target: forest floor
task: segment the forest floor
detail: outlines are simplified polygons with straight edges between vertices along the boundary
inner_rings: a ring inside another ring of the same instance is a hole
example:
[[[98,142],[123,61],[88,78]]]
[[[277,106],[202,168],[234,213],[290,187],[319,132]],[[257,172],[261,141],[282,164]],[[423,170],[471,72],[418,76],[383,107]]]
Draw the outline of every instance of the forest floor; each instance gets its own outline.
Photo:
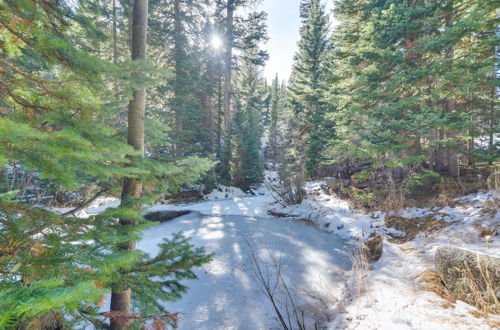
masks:
[[[500,240],[498,235],[487,235],[490,230],[498,230],[500,226],[500,196],[492,192],[477,193],[456,199],[451,206],[430,208],[410,208],[388,215],[381,212],[368,213],[354,210],[348,202],[326,192],[324,181],[306,183],[307,197],[300,205],[284,207],[275,201],[265,185],[254,191],[255,195],[246,194],[237,188],[221,187],[205,197],[205,201],[189,204],[160,204],[152,206],[148,211],[190,210],[209,217],[201,222],[202,228],[197,229],[200,234],[217,235],[217,227],[224,222],[206,219],[220,219],[229,216],[241,216],[246,222],[253,218],[270,218],[270,214],[279,214],[285,217],[273,220],[274,224],[282,224],[283,231],[291,231],[286,224],[296,222],[303,224],[309,222],[326,232],[330,232],[335,246],[322,245],[328,255],[339,254],[338,237],[343,240],[345,246],[353,246],[361,242],[374,231],[384,237],[382,258],[369,267],[356,267],[342,274],[345,280],[332,290],[334,298],[321,301],[324,309],[320,312],[316,311],[315,320],[321,313],[321,321],[330,329],[495,329],[500,327],[500,316],[480,314],[475,307],[461,301],[451,302],[426,289],[422,276],[426,271],[434,269],[434,253],[439,246],[450,245],[500,257]],[[290,236],[300,246],[315,245],[316,235],[322,243],[325,237],[317,231],[309,233],[307,226],[299,229],[305,233],[303,238],[297,232]],[[86,216],[99,213],[108,206],[115,206],[119,201],[107,198],[80,212],[79,216]],[[256,300],[263,303],[253,312],[258,313],[262,306],[267,306],[266,319],[276,318],[270,306],[262,296]],[[291,249],[282,251],[293,259],[300,250]],[[185,228],[175,226],[176,230],[194,230],[198,220]],[[263,236],[263,241],[275,239],[279,236],[273,226],[272,237]],[[317,267],[326,276],[331,276],[325,267]],[[260,323],[257,328],[266,330],[268,322]],[[214,303],[212,309],[232,305]],[[247,329],[242,322],[239,326],[226,328]],[[207,296],[200,294],[200,304]],[[213,281],[203,284],[198,285],[215,285]],[[196,288],[187,294],[196,295]],[[315,264],[324,264],[320,258]],[[344,252],[353,250],[345,247]],[[204,317],[211,318],[206,312]],[[236,219],[229,218],[229,223]],[[318,259],[318,254],[311,259]],[[219,286],[226,286],[224,281]],[[261,227],[257,232],[263,233]],[[246,231],[253,227],[247,226]]]

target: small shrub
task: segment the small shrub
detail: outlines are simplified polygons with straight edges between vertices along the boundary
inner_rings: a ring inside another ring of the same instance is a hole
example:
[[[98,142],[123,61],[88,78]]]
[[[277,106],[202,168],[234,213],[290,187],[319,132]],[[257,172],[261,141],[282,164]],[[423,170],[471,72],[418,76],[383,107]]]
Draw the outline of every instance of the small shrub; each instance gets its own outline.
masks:
[[[303,170],[295,173],[280,173],[280,182],[277,184],[273,184],[269,182],[265,182],[270,192],[272,193],[275,200],[283,206],[287,206],[300,204],[306,197],[305,184],[306,180],[305,173]]]
[[[406,189],[409,193],[413,195],[422,193],[430,190],[438,184],[442,183],[443,179],[441,175],[435,172],[431,171],[425,171],[423,172],[415,173],[408,178],[404,181],[404,185]]]

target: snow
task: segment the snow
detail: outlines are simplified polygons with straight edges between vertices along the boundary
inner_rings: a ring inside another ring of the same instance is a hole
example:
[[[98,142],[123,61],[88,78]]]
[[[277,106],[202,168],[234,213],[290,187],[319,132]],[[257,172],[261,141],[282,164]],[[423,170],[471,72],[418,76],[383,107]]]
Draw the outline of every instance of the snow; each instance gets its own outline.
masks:
[[[433,293],[423,290],[419,277],[424,271],[434,269],[434,256],[437,248],[444,245],[460,247],[485,254],[500,257],[500,241],[497,236],[486,240],[479,237],[481,230],[486,228],[499,230],[500,214],[498,208],[492,212],[487,210],[488,205],[494,202],[496,194],[492,192],[469,195],[455,200],[464,204],[451,207],[428,209],[408,209],[402,212],[406,217],[418,219],[423,216],[434,215],[434,219],[442,219],[450,224],[441,230],[430,233],[421,233],[413,240],[404,244],[394,244],[384,241],[384,255],[374,266],[361,285],[350,283],[352,291],[358,291],[360,285],[365,290],[362,294],[351,299],[343,312],[329,325],[329,329],[428,329],[490,329],[488,319],[475,317],[471,314],[476,308],[461,301],[451,304]],[[490,320],[500,321],[499,316],[489,316]],[[352,279],[357,274],[351,274]]]
[[[74,213],[74,216],[78,218],[87,218],[91,216],[97,215],[104,212],[107,208],[117,208],[120,204],[120,199],[112,197],[101,196],[88,205],[84,208]],[[45,209],[59,214],[63,214],[70,211],[74,209],[73,207],[69,208],[62,208],[52,207],[41,205],[38,207],[40,207]]]
[[[334,303],[339,298],[335,296],[342,283],[343,269],[349,267],[349,249],[343,241],[304,222],[253,217],[208,215],[193,213],[146,230],[142,239],[138,244],[138,248],[154,255],[157,251],[157,245],[163,237],[168,237],[173,233],[182,231],[191,238],[194,245],[203,246],[210,252],[215,252],[214,260],[196,271],[199,280],[185,282],[190,288],[180,301],[165,304],[169,311],[180,313],[180,329],[276,329],[280,328],[272,307],[255,277],[251,261],[251,253],[247,241],[258,256],[263,266],[273,266],[269,263],[271,256],[279,260],[288,285],[292,288],[299,305],[315,318],[322,317],[314,314],[318,302],[307,297],[312,296]],[[276,274],[271,272],[271,279]]]
[[[256,248],[261,261],[266,264],[271,256],[282,260],[285,277],[291,283],[300,305],[311,318],[328,324],[329,329],[489,329],[488,320],[500,321],[498,316],[476,318],[472,313],[476,309],[460,300],[452,305],[432,292],[424,291],[419,277],[424,271],[434,269],[434,253],[439,246],[450,245],[500,257],[500,240],[498,235],[493,237],[479,237],[482,229],[500,229],[499,192],[481,192],[456,199],[452,205],[446,207],[412,208],[402,210],[396,214],[420,222],[425,216],[446,222],[444,228],[429,233],[423,232],[407,243],[397,244],[387,241],[391,237],[401,237],[406,234],[385,226],[385,214],[379,211],[368,213],[355,211],[348,202],[324,191],[325,182],[315,181],[306,184],[307,197],[301,204],[284,207],[277,203],[265,187],[260,187],[249,195],[236,188],[221,187],[206,196],[204,201],[192,204],[154,205],[146,212],[189,210],[193,213],[146,230],[138,247],[154,255],[161,238],[180,230],[193,239],[193,243],[215,253],[214,261],[197,271],[200,280],[189,282],[190,290],[180,301],[166,305],[171,312],[181,312],[181,329],[278,329],[279,325],[271,306],[256,281],[249,258],[250,251],[246,241]],[[343,271],[344,266],[349,267],[348,257],[354,244],[358,244],[373,231],[386,237],[382,258],[369,270]],[[95,214],[119,203],[117,199],[99,199],[78,216]],[[268,215],[269,211],[289,214],[289,218],[273,219]],[[276,184],[276,175],[270,171],[267,176],[271,183]],[[318,307],[318,299],[307,299],[318,294],[323,303]]]
[[[490,137],[488,136],[481,136],[474,139],[474,141],[475,147],[481,149],[485,150],[489,148],[489,143]],[[500,150],[500,133],[495,133],[493,136],[493,143],[495,147],[496,145],[496,150]]]
[[[309,197],[300,204],[284,207],[278,204],[274,204],[273,211],[293,215],[294,218],[300,218],[312,221],[315,225],[324,230],[335,233],[344,239],[354,243],[373,231],[380,230],[386,232],[387,228],[383,227],[384,219],[381,213],[375,213],[370,215],[360,212],[353,211],[350,203],[335,196],[329,195],[321,188],[327,184],[323,181],[307,182],[305,189]],[[402,234],[396,231],[391,230],[397,234]]]
[[[240,189],[235,187],[229,187],[222,185],[220,185],[210,193],[204,196],[204,200],[218,200],[234,198],[238,198],[247,197],[251,195],[244,192]]]
[[[437,248],[442,245],[462,247],[474,251],[500,257],[500,246],[498,237],[480,238],[479,233],[484,228],[499,228],[500,214],[497,209],[492,213],[485,212],[488,204],[498,198],[496,192],[483,192],[458,198],[454,207],[410,208],[402,210],[397,213],[405,218],[417,220],[431,215],[437,220],[444,220],[448,225],[443,229],[430,233],[421,233],[413,240],[404,244],[395,244],[385,241],[383,257],[374,265],[372,270],[360,275],[353,271],[346,273],[349,295],[332,299],[325,319],[330,320],[329,329],[481,329],[489,329],[487,318],[477,318],[471,314],[476,308],[460,301],[451,305],[434,293],[423,290],[419,277],[424,271],[434,269],[434,255]],[[384,222],[386,214],[380,212],[364,213],[355,211],[347,201],[325,193],[323,189],[325,181],[307,182],[306,189],[308,196],[300,205],[284,207],[274,201],[272,197],[263,187],[258,192],[265,195],[247,198],[233,197],[227,199],[180,206],[181,209],[195,210],[208,215],[224,215],[265,216],[269,210],[290,215],[290,219],[301,219],[309,221],[326,232],[335,233],[347,242],[352,243],[360,242],[372,232],[380,233],[387,238],[396,236],[403,237],[405,233],[386,227]],[[179,206],[155,206],[152,210],[178,210]],[[490,316],[489,318],[498,322],[498,317]],[[330,291],[341,291],[338,286]],[[196,287],[188,295],[195,294]],[[261,328],[254,323],[256,329]],[[360,277],[365,279],[356,281]],[[248,300],[244,304],[251,304]]]
[[[263,217],[267,216],[269,206],[274,200],[268,191],[263,188],[257,189],[255,196],[243,193],[240,189],[235,188],[227,191],[228,198],[225,191],[221,192],[216,190],[210,193],[204,202],[185,204],[175,204],[155,205],[148,209],[147,212],[188,210],[198,212],[205,215],[212,215],[225,216],[229,215],[242,216],[252,216]],[[218,197],[225,197],[222,199]]]

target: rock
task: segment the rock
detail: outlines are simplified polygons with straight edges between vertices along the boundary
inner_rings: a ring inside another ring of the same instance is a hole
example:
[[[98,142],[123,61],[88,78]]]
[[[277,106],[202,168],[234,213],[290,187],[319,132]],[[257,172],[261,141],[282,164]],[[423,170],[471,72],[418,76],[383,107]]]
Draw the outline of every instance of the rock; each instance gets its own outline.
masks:
[[[439,271],[447,288],[456,298],[473,303],[480,298],[487,301],[495,298],[491,296],[496,295],[496,299],[500,299],[500,258],[486,255],[459,248],[446,246],[438,248],[435,255],[435,264],[437,271]]]
[[[187,214],[191,212],[189,211],[159,211],[157,212],[152,212],[144,215],[144,218],[150,221],[154,221],[163,222],[168,221]]]
[[[324,178],[325,181],[327,186],[335,188],[342,185],[342,186],[347,187],[351,185],[351,181],[350,179],[346,179],[344,178],[340,179],[332,177],[328,177]]]
[[[496,229],[483,229],[480,234],[479,236],[482,238],[489,239],[494,236],[498,235],[498,233]]]
[[[339,185],[340,181],[339,179],[331,177],[327,177],[326,176],[325,181],[328,186],[335,186]]]
[[[344,187],[349,187],[351,184],[351,180],[349,179],[341,179],[341,182]]]
[[[372,232],[367,240],[363,243],[363,247],[362,248],[369,262],[374,262],[378,261],[381,257],[383,253],[383,238],[381,235],[377,234],[374,232]]]

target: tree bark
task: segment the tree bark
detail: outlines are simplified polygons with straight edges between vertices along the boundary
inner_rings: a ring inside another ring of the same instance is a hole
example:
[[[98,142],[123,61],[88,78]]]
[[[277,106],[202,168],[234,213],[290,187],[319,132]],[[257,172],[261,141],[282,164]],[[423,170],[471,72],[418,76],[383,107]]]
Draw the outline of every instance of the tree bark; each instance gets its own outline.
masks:
[[[454,145],[455,141],[448,145],[446,159],[447,157],[447,167],[449,175],[455,177],[459,175],[459,164],[458,155]],[[450,95],[446,99],[444,102],[444,109],[445,113],[452,114],[455,110],[455,101],[451,95],[453,93],[453,89],[450,85],[449,90]],[[453,2],[450,1],[449,6],[445,9],[444,14],[445,25],[447,28],[451,28],[453,24]],[[453,63],[454,51],[452,47],[450,47],[445,50],[445,57],[448,61],[447,64],[451,71]],[[452,131],[448,133],[448,138],[452,139],[456,139],[456,132]]]
[[[112,39],[113,57],[112,59],[114,64],[117,64],[118,60],[118,55],[117,34],[117,13],[116,0],[113,0],[112,3]],[[118,94],[119,90],[117,80],[116,82],[116,78],[113,83],[113,91],[115,95],[115,98]]]
[[[134,4],[135,0],[129,0],[128,3],[128,28],[127,45],[129,48],[130,52],[132,52],[132,36],[133,16],[133,12]]]
[[[186,45],[183,45],[182,38],[182,25],[180,9],[180,0],[175,0],[173,4],[174,6],[174,62],[175,68],[174,91],[175,138],[175,155],[178,159],[183,156],[184,142],[182,138],[183,128],[183,119],[182,112],[180,108],[179,99],[182,94],[182,87],[181,74],[185,74],[182,70],[182,61],[185,60],[183,50]]]
[[[116,64],[117,62],[118,55],[117,42],[117,21],[116,4],[116,0],[112,0],[112,16],[113,22],[112,35],[113,59],[113,63]]]
[[[231,105],[232,83],[232,51],[234,35],[234,11],[235,9],[234,0],[228,0],[226,9],[227,13],[226,22],[226,42],[225,63],[224,82],[225,80],[224,89],[224,127],[226,131],[228,131],[231,114]]]
[[[128,144],[140,152],[140,156],[144,157],[144,125],[145,113],[146,89],[133,90],[133,99],[129,102],[128,111]],[[146,60],[147,32],[148,0],[135,0],[134,3],[132,17],[132,38],[131,42],[132,50],[132,60]],[[121,290],[113,289],[111,300],[111,311],[128,314],[131,308],[131,292],[130,288],[121,288]],[[135,179],[128,178],[124,180],[122,192],[122,203],[126,203],[131,199],[137,199],[141,197],[142,193],[142,186],[141,182]],[[111,319],[110,325],[112,330],[119,330],[126,329],[127,325],[118,319]],[[124,250],[132,250],[136,247],[134,241],[119,247]],[[131,225],[130,221],[120,219],[121,225]],[[139,71],[138,75],[143,74]]]
[[[492,88],[491,97],[489,119],[489,135],[488,150],[491,156],[494,152],[494,140],[495,124],[495,120],[496,116],[495,113],[496,111],[495,100],[497,100],[496,90],[496,86]],[[492,165],[493,161],[490,157],[489,164]],[[492,74],[494,74],[494,79],[496,79],[496,71]]]

